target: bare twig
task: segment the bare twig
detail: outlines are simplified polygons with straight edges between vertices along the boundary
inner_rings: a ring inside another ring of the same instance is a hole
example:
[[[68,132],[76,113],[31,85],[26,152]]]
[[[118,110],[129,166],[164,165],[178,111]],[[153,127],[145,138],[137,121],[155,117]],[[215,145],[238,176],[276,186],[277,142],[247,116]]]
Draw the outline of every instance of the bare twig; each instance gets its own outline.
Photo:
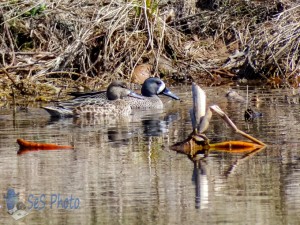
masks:
[[[266,146],[266,144],[262,142],[248,134],[238,129],[236,126],[230,119],[217,105],[212,105],[214,106],[210,106],[210,109],[217,113],[236,133],[240,134],[246,138],[262,146]]]

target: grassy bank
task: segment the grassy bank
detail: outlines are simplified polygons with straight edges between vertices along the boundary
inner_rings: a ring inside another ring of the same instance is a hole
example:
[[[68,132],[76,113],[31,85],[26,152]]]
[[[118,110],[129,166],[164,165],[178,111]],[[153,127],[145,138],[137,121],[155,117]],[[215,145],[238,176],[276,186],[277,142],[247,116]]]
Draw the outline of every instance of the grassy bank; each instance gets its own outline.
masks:
[[[1,34],[0,42],[1,48],[0,75],[1,100],[8,100],[15,96],[33,100],[50,100],[77,87],[88,89],[99,89],[105,87],[112,79],[121,79],[130,81],[137,65],[148,63],[151,74],[173,82],[194,80],[203,82],[219,84],[228,79],[262,79],[276,86],[298,85],[299,63],[300,19],[300,7],[296,0],[277,1],[210,0],[186,1],[180,0],[167,2],[154,0],[118,1],[47,1],[8,1],[0,3],[1,11],[0,24]]]

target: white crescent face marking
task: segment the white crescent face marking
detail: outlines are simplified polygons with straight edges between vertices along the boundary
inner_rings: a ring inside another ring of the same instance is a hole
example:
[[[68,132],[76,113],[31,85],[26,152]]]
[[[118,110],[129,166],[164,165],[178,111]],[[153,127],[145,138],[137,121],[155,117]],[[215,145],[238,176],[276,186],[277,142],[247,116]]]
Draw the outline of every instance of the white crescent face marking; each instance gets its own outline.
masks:
[[[163,91],[165,88],[165,84],[162,80],[161,83],[158,89],[157,94],[160,94],[162,91],[163,93]]]

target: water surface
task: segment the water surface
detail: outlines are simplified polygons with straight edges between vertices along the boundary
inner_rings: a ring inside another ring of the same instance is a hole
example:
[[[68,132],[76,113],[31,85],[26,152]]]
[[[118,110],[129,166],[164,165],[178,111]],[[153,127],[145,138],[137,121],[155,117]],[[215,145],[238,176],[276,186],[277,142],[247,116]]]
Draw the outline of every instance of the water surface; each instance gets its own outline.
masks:
[[[261,101],[251,103],[252,108],[263,113],[262,117],[246,123],[243,116],[246,107],[244,103],[230,102],[224,96],[229,87],[203,87],[208,97],[208,104],[217,104],[226,112],[239,128],[268,144],[267,148],[250,156],[243,153],[212,152],[198,164],[194,164],[188,157],[170,150],[169,146],[185,139],[192,132],[188,111],[191,106],[191,86],[174,87],[172,91],[180,96],[181,103],[164,98],[166,109],[162,111],[137,111],[130,118],[124,119],[111,118],[104,120],[73,119],[51,120],[47,113],[38,108],[29,108],[28,111],[18,110],[14,116],[10,110],[2,110],[0,118],[0,174],[1,178],[0,188],[1,196],[6,195],[8,188],[12,188],[19,193],[19,200],[25,203],[27,208],[33,207],[29,214],[16,222],[26,224],[249,224],[297,224],[300,219],[300,149],[299,140],[300,128],[299,99],[287,102],[284,96],[291,93],[285,90],[271,90],[253,87],[249,89],[250,99],[256,94]],[[244,139],[235,133],[215,114],[206,133],[212,142]],[[17,138],[40,142],[46,142],[64,145],[74,144],[74,150],[35,151],[18,154]],[[1,221],[6,224],[17,224],[6,211],[6,201],[1,197]],[[234,87],[241,95],[246,96],[246,87]],[[71,208],[70,199],[73,203],[77,202],[78,208]],[[65,198],[70,201],[64,209]]]

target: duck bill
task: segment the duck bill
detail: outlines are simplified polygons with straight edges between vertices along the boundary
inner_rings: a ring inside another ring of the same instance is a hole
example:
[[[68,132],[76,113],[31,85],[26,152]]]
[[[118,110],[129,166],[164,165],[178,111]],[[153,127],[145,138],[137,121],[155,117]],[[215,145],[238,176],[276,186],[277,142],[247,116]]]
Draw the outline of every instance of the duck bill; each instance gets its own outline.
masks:
[[[176,100],[180,100],[178,96],[177,96],[173,93],[167,88],[165,88],[163,92],[162,93],[162,94],[172,98]]]
[[[131,91],[128,96],[140,99],[144,99],[144,97],[143,96],[136,93],[132,91]]]

